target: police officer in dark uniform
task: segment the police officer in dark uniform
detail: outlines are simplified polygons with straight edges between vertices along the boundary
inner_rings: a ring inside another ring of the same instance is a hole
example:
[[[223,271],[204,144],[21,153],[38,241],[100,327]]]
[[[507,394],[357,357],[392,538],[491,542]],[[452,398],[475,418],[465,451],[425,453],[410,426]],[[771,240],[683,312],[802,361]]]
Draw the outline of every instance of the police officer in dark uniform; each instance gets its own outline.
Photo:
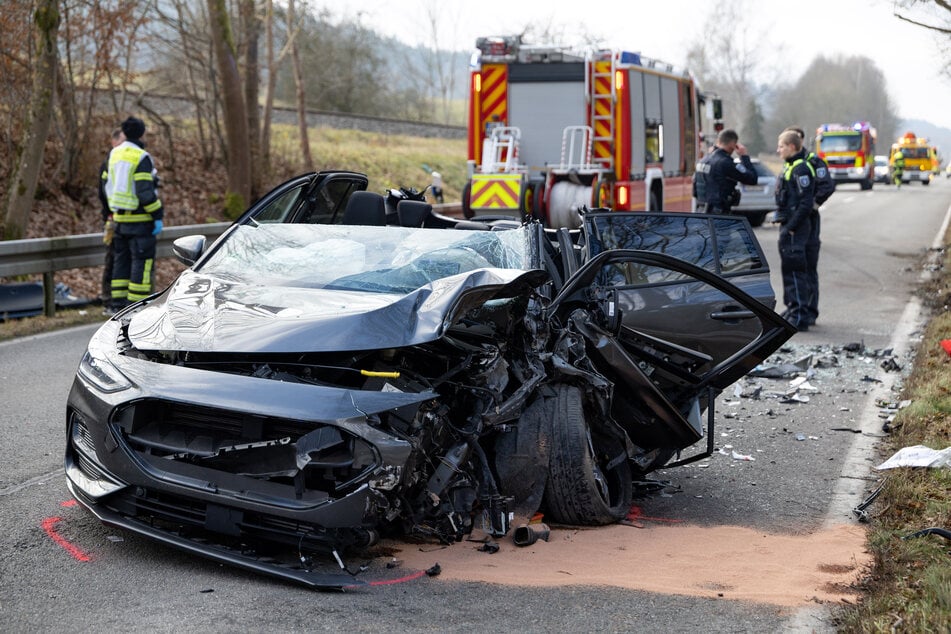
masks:
[[[746,147],[738,142],[738,135],[732,128],[719,132],[716,148],[697,163],[694,181],[694,194],[697,200],[697,211],[706,213],[729,214],[734,200],[737,182],[749,185],[755,185],[759,179],[747,153]],[[734,152],[740,157],[740,162],[736,164],[732,156]]]
[[[780,222],[779,239],[779,249],[784,289],[784,302],[786,306],[784,317],[800,331],[807,331],[810,324],[809,308],[813,303],[815,293],[807,259],[807,245],[818,237],[813,234],[819,229],[814,217],[817,212],[814,207],[816,179],[813,169],[807,160],[801,137],[795,131],[787,130],[779,134],[777,152],[785,162],[785,169],[777,191],[777,218]]]

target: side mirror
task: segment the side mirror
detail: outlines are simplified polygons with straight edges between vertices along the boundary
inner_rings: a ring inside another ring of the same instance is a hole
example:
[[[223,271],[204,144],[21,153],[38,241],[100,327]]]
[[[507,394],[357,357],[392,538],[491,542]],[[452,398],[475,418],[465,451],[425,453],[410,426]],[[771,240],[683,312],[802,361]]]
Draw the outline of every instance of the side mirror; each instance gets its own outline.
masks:
[[[181,262],[187,266],[193,265],[201,255],[204,249],[206,241],[206,237],[202,235],[192,235],[179,238],[174,241],[172,247],[173,255]]]

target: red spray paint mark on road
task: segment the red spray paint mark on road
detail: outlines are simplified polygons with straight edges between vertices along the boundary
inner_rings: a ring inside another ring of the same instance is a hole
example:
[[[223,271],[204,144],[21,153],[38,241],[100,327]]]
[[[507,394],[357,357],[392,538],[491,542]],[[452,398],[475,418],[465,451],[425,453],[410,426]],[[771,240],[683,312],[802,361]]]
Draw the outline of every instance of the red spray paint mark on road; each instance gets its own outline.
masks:
[[[66,500],[68,501],[61,502],[60,506],[67,508],[75,507],[77,504],[76,500]]]
[[[45,533],[55,542],[69,553],[76,560],[82,562],[88,562],[92,560],[90,556],[61,536],[56,530],[55,525],[63,519],[60,517],[48,517],[42,523],[42,527]]]
[[[417,571],[417,572],[398,578],[393,579],[379,580],[367,582],[365,586],[378,586],[391,585],[408,582],[419,578],[426,575],[426,571]],[[362,586],[354,585],[352,586],[345,586],[344,589],[358,589]]]
[[[630,509],[625,519],[629,521],[637,521],[642,520],[669,523],[680,523],[684,520],[649,516],[644,515],[642,510],[638,505],[633,505]]]
[[[373,586],[378,586],[389,585],[411,581],[426,575],[426,571],[418,571],[409,575],[395,579],[371,581],[368,585]]]

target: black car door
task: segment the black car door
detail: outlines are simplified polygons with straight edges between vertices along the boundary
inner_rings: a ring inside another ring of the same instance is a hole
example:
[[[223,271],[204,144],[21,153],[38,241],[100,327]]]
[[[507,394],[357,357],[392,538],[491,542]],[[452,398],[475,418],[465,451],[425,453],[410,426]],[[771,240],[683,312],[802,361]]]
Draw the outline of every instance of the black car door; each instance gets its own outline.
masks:
[[[722,277],[680,259],[660,253],[612,248],[589,259],[568,281],[549,306],[549,314],[559,323],[569,323],[585,338],[589,354],[600,372],[613,382],[615,396],[612,407],[614,417],[641,447],[674,450],[689,446],[704,436],[699,413],[711,404],[708,399],[749,372],[795,333],[795,329],[768,306]],[[617,271],[631,269],[644,274],[649,281],[635,284],[618,283]]]
[[[614,311],[617,324],[613,328],[626,348],[660,348],[660,341],[694,359],[687,363],[689,378],[681,377],[673,382],[699,389],[708,386],[722,389],[736,381],[793,335],[795,330],[773,310],[775,299],[769,280],[769,266],[746,219],[700,214],[610,212],[586,215],[583,222],[585,261],[554,300],[555,305],[583,295],[600,298],[608,311]]]

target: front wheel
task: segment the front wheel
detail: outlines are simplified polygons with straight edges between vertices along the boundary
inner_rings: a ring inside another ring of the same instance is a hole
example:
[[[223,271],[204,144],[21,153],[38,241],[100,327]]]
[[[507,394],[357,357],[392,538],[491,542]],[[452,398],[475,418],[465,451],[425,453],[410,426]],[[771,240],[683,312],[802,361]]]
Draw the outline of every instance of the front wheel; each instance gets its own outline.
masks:
[[[556,386],[557,393],[552,428],[550,471],[545,493],[545,503],[548,513],[556,522],[578,525],[601,525],[613,523],[623,518],[629,511],[632,499],[632,472],[623,444],[616,439],[603,436],[594,432],[586,421],[581,392],[576,386]]]

